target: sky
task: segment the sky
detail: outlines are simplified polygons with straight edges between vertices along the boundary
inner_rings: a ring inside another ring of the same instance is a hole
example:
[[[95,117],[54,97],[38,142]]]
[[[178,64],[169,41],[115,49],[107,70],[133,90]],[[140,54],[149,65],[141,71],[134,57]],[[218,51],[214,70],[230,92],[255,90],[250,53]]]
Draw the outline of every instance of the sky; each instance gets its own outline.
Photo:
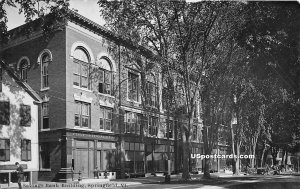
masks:
[[[99,11],[99,6],[97,3],[98,0],[70,0],[70,8],[73,9],[71,8],[78,10],[78,13],[101,25],[105,24],[104,23],[103,19],[101,19]],[[14,7],[8,6],[6,4],[5,8],[7,12],[8,19],[8,23],[7,24],[8,30],[10,30],[21,25],[25,23],[25,19],[24,14],[20,14],[18,13],[19,9]]]

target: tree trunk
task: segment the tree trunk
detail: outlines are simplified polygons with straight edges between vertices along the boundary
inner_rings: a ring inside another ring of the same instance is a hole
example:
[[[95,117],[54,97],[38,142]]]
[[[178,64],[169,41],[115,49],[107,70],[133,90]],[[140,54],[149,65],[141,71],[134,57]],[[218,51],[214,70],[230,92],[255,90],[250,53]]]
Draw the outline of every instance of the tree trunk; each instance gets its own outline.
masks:
[[[254,168],[255,166],[256,150],[256,142],[254,146],[253,145],[253,150],[252,155],[254,155],[254,158],[252,159],[250,159],[251,163],[251,168]]]
[[[232,171],[235,176],[236,173],[236,158],[233,158],[232,161]],[[233,156],[234,156],[234,155],[233,154]]]
[[[276,154],[272,154],[272,159],[274,167],[276,164],[277,166],[277,161],[276,160],[277,154],[275,155]]]
[[[288,152],[286,150],[285,161],[285,169],[286,171],[288,167],[286,166],[288,166],[287,162],[288,164]]]
[[[284,162],[285,154],[287,152],[283,151],[282,158],[281,165],[285,165],[285,160]]]
[[[205,129],[203,133],[204,139],[204,151],[205,155],[207,155],[211,154],[212,151],[210,147],[210,141],[208,137],[208,129],[207,127],[203,128]],[[208,158],[204,158],[204,175],[203,177],[208,179],[211,178],[210,175],[210,159]]]
[[[183,152],[183,170],[182,179],[184,180],[188,180],[190,179],[189,166],[190,150],[189,135],[187,138],[185,131],[182,132]]]
[[[264,140],[264,145],[261,157],[260,167],[263,167],[264,163],[264,157],[266,149],[266,140]]]
[[[277,165],[277,163],[276,159],[278,154],[278,150],[274,148],[272,148],[272,155],[273,165]]]
[[[234,167],[235,169],[233,170],[236,170],[232,173],[235,175],[239,175],[240,173],[240,158],[239,160],[240,152],[240,144],[236,144],[236,154],[237,158],[234,157],[234,165],[235,163]]]
[[[208,178],[207,179],[211,178],[210,175],[210,158],[205,158],[204,161],[205,162],[204,167],[204,178]]]
[[[230,124],[231,128],[231,136],[232,150],[233,157],[232,162],[232,169],[234,175],[236,172],[236,160],[235,155],[237,154],[235,154],[234,135],[233,127],[232,123]]]

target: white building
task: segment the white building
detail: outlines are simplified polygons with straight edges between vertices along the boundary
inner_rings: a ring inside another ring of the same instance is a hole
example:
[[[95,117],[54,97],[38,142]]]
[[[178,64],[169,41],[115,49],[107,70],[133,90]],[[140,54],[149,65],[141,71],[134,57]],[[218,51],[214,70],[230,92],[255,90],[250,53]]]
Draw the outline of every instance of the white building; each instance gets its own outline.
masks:
[[[0,188],[17,186],[17,180],[15,172],[16,168],[15,162],[19,162],[24,169],[24,183],[36,183],[39,167],[38,126],[39,121],[38,117],[39,105],[42,100],[32,89],[29,85],[22,81],[17,74],[12,71],[4,62],[0,61]]]

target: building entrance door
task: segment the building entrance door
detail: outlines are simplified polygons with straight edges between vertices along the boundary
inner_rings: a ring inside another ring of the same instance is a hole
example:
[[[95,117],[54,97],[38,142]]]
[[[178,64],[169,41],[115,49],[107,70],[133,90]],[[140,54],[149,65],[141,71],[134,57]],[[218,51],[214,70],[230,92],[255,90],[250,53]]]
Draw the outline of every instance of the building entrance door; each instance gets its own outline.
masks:
[[[89,176],[89,166],[88,149],[76,149],[75,152],[75,172],[78,173],[80,169],[82,178],[88,178]]]

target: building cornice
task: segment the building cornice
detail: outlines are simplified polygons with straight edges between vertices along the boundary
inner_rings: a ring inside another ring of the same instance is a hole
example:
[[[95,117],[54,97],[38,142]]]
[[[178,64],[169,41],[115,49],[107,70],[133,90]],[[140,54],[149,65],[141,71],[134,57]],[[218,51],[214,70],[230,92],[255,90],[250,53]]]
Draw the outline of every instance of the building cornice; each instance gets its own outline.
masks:
[[[87,29],[95,33],[103,36],[106,38],[111,40],[118,45],[120,45],[131,49],[138,52],[146,57],[151,58],[155,57],[155,53],[150,49],[144,46],[140,45],[134,43],[129,39],[124,38],[123,36],[115,33],[107,29],[93,21],[73,11],[70,11],[70,15],[69,19],[74,22]]]
[[[157,57],[153,51],[147,47],[139,45],[119,34],[117,34],[107,29],[93,21],[81,15],[74,11],[70,10],[66,20],[61,21],[61,24],[58,24],[54,32],[59,31],[65,29],[67,24],[68,24],[67,20],[68,20],[96,34],[104,37],[104,38],[113,42],[117,45],[123,46],[132,50],[150,59]],[[7,45],[3,45],[0,47],[0,51],[2,51],[13,46],[17,45],[41,36],[44,34],[41,27],[42,23],[42,17],[33,21],[20,26],[9,31],[8,33],[10,37],[9,41]],[[32,31],[26,35],[23,34],[30,30]],[[44,16],[47,17],[48,15]]]

